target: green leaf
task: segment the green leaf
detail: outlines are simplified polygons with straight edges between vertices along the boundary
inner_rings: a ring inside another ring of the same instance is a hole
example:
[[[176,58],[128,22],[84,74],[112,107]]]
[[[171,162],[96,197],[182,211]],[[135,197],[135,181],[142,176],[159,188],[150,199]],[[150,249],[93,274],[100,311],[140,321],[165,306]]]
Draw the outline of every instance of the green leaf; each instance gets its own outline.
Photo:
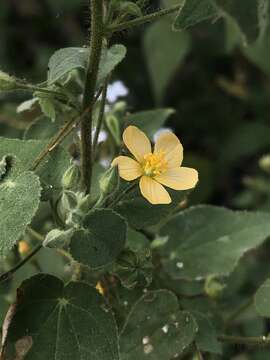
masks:
[[[24,232],[28,224],[30,223],[38,208],[40,197],[40,193],[41,189],[38,177],[32,172],[24,172],[20,174],[12,173],[4,178],[0,183],[0,211],[1,215],[0,220],[0,256],[6,255],[16,243]]]
[[[270,279],[267,279],[260,287],[256,293],[254,298],[255,308],[258,314],[261,316],[269,318],[270,316]]]
[[[131,227],[139,230],[148,227],[157,225],[161,222],[166,220],[167,216],[171,213],[182,200],[184,200],[187,195],[187,191],[174,191],[168,189],[169,192],[172,198],[172,203],[168,205],[153,205],[143,198],[141,194],[138,193],[134,198],[120,202],[116,207],[116,211],[125,218],[127,219],[128,223]]]
[[[163,109],[158,109],[146,111],[135,113],[128,115],[125,119],[125,126],[133,125],[138,127],[150,137],[152,138],[155,133],[161,128],[169,117],[175,112],[173,109],[169,108],[165,108]]]
[[[198,347],[201,351],[206,352],[217,354],[221,354],[222,352],[222,347],[220,343],[218,342],[217,338],[217,334],[213,325],[208,318],[204,314],[197,312],[192,312],[192,314],[196,320],[199,329],[195,340]]]
[[[132,251],[126,248],[119,256],[112,269],[111,272],[119,278],[123,286],[127,288],[131,289],[138,285],[141,287],[147,287],[151,284],[152,280],[153,265],[152,264],[152,254],[150,249],[145,249],[138,251]]]
[[[36,96],[38,97],[38,101],[42,111],[44,115],[48,117],[53,122],[55,122],[56,118],[56,111],[54,98],[52,95],[46,94],[40,92],[36,92],[35,95]]]
[[[161,230],[161,235],[170,237],[160,253],[164,258],[163,262],[166,271],[174,278],[203,279],[210,275],[221,276],[229,275],[235,268],[238,262],[246,252],[259,246],[263,243],[270,234],[270,215],[266,213],[262,213],[233,211],[223,208],[205,205],[194,207],[177,215],[164,226]]]
[[[221,10],[225,12],[225,16],[232,17],[239,27],[248,42],[254,42],[258,35],[259,31],[259,27],[258,8],[260,0],[245,0],[244,5],[242,1],[228,0],[215,0],[216,3]]]
[[[21,294],[16,313],[11,323],[8,336],[8,340],[13,343],[25,336],[32,336],[33,345],[30,350],[26,355],[25,360],[46,360],[50,359],[59,360],[71,360],[75,359],[82,360],[92,359],[101,360],[119,360],[117,330],[113,315],[110,311],[106,309],[103,299],[94,288],[85,283],[72,282],[65,286],[62,281],[53,276],[41,274],[33,277],[23,282],[19,290],[20,295]]]
[[[122,360],[136,360],[141,359],[158,360],[156,359],[168,360],[181,355],[194,340],[197,332],[197,325],[194,319],[190,313],[183,311],[179,311],[179,307],[177,297],[171,292],[166,290],[148,291],[134,306],[129,314],[120,335],[120,351]]]
[[[75,260],[94,269],[110,264],[114,261],[124,248],[126,239],[127,227],[125,220],[120,215],[109,209],[102,209],[100,210],[95,210],[89,213],[83,220],[82,229],[75,231],[71,239],[70,250],[72,255]]]
[[[210,20],[217,18],[219,13],[217,8],[212,0],[185,0],[183,5],[180,9],[178,15],[175,20],[174,27],[175,30],[181,30],[186,29],[199,23],[203,21]]]
[[[63,173],[69,165],[69,155],[60,145],[45,158],[38,167],[36,171],[40,178],[44,191],[45,189],[54,190],[52,191],[61,189],[61,181]],[[22,171],[30,169],[35,159],[47,145],[48,141],[34,140],[25,140],[2,138],[0,136],[0,159],[7,154],[15,155],[20,161],[20,170]]]
[[[176,72],[180,67],[191,47],[191,40],[190,35],[186,32],[172,32],[170,19],[165,18],[155,23],[148,28],[145,34],[144,41],[144,51],[152,85],[156,100],[160,103],[164,97],[168,86],[171,80],[173,80]]]
[[[73,70],[77,69],[86,70],[88,62],[89,54],[89,48],[81,48],[71,47],[62,49],[55,52],[49,61],[48,84],[50,85],[54,83]],[[117,44],[107,50],[103,50],[102,55],[98,77],[98,83],[102,82],[105,78],[124,58],[126,54],[126,49],[123,45]]]

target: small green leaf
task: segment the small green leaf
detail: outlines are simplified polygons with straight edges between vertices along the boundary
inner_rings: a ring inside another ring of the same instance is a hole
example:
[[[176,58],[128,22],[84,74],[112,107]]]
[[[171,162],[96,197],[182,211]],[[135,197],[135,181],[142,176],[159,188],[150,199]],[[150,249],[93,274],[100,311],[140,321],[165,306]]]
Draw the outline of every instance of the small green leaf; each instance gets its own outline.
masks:
[[[3,179],[0,183],[0,230],[1,228],[0,237],[0,256],[6,255],[16,243],[24,232],[28,224],[30,223],[38,208],[40,197],[40,193],[41,189],[38,177],[32,172],[24,172],[19,175],[11,174]]]
[[[71,47],[58,50],[54,53],[49,62],[48,83],[50,85],[54,83],[73,70],[78,69],[85,71],[87,67],[89,56],[89,48],[79,48]],[[103,50],[102,55],[98,77],[98,83],[102,82],[107,76],[124,58],[126,54],[126,49],[123,45],[117,44],[107,50]]]
[[[72,282],[65,286],[62,281],[52,275],[37,275],[23,282],[19,290],[20,295],[21,294],[16,313],[10,324],[8,339],[13,344],[19,339],[25,336],[31,336],[33,343],[24,360],[71,360],[75,359],[82,360],[92,359],[101,360],[119,360],[117,330],[114,318],[111,312],[106,309],[103,299],[95,289],[85,283]]]
[[[169,237],[164,247],[160,249],[165,269],[173,278],[203,279],[210,275],[217,276],[225,276],[230,274],[235,268],[238,262],[245,253],[261,245],[267,238],[270,234],[270,215],[266,213],[262,213],[233,211],[223,208],[205,205],[191,208],[176,216],[165,225],[161,230],[160,235]]]
[[[256,293],[255,296],[254,300],[255,304],[255,308],[259,315],[265,317],[269,318],[270,316],[270,279],[267,279],[260,287]]]
[[[95,210],[89,213],[83,220],[82,229],[75,231],[71,239],[70,250],[72,255],[75,260],[94,269],[110,264],[114,261],[124,248],[126,239],[127,227],[125,220],[120,215],[109,209],[102,209],[100,210]]]
[[[54,98],[52,95],[46,94],[40,92],[36,92],[35,95],[36,96],[38,97],[38,101],[42,111],[44,115],[50,119],[51,119],[52,122],[55,122],[56,118],[56,111]]]
[[[120,351],[122,360],[136,360],[141,359],[158,360],[156,359],[168,360],[181,355],[194,340],[197,332],[197,326],[196,322],[190,313],[183,311],[179,311],[179,307],[177,298],[172,292],[165,290],[158,290],[156,291],[150,291],[146,294],[134,305],[129,314],[120,335]]]
[[[210,20],[217,17],[219,13],[217,7],[212,0],[185,0],[184,4],[180,9],[178,15],[175,20],[174,27],[175,30],[181,30],[186,29],[199,23],[206,20]]]
[[[169,117],[175,112],[173,109],[169,108],[165,108],[163,109],[158,109],[146,111],[135,113],[128,115],[125,119],[125,126],[133,125],[138,127],[150,137],[152,138],[155,133],[161,128]]]

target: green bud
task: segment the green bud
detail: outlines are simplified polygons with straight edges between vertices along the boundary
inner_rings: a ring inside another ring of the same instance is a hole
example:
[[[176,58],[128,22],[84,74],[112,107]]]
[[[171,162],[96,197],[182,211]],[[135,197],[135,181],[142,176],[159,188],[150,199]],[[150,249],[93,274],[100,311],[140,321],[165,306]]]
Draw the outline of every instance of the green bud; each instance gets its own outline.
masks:
[[[225,287],[225,285],[223,284],[214,277],[216,276],[208,276],[206,279],[204,287],[204,290],[205,292],[210,298],[215,299],[219,298],[222,294]]]
[[[68,245],[69,243],[74,230],[73,229],[63,230],[57,229],[53,229],[47,234],[45,240],[43,241],[43,245],[44,247],[55,248],[62,248]]]
[[[15,77],[13,77],[6,73],[2,71],[0,71],[0,92],[1,90],[3,91],[14,90],[18,88],[17,81]]]
[[[270,173],[270,155],[264,155],[259,161],[259,165],[261,169],[268,173]]]
[[[121,143],[121,137],[120,133],[119,122],[115,115],[110,114],[106,116],[106,123],[109,130],[115,141],[117,145],[120,145]]]
[[[118,186],[118,182],[119,178],[117,169],[115,168],[117,167],[112,167],[106,171],[102,176],[99,181],[101,193],[104,195],[106,195],[112,192]]]
[[[142,12],[139,6],[136,4],[130,1],[123,1],[125,2],[121,2],[119,6],[119,11],[121,15],[129,15],[137,17],[143,16]]]
[[[73,164],[66,170],[62,178],[62,185],[64,189],[71,190],[69,189],[75,190],[77,189],[80,181],[80,176],[81,176],[79,167],[77,165]]]

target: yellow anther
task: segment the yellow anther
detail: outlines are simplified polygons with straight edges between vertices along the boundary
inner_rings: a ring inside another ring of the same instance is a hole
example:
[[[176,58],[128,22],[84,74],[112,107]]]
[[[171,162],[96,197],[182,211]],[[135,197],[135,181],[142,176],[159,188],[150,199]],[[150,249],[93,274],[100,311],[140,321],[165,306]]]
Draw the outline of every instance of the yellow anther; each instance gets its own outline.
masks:
[[[145,155],[144,158],[145,161],[142,165],[143,170],[145,175],[152,177],[158,175],[162,174],[167,168],[167,162],[164,157],[164,153],[165,152],[161,151],[157,153],[150,153]]]

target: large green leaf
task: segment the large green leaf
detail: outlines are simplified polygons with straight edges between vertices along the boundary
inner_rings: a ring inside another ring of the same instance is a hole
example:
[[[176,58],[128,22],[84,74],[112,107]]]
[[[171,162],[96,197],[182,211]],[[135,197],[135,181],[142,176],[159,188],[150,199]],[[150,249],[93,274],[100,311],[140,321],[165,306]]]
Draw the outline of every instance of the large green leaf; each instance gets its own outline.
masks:
[[[169,18],[164,19],[151,25],[146,32],[144,39],[144,51],[155,96],[157,101],[161,102],[165,95],[170,81],[174,79],[175,74],[184,60],[191,46],[191,40],[190,35],[186,32],[173,32],[171,28],[171,22]]]
[[[129,314],[120,335],[120,351],[122,360],[136,360],[140,359],[159,360],[168,360],[181,355],[194,340],[197,332],[197,325],[191,314],[183,311],[179,311],[179,307],[177,298],[172,292],[165,290],[158,290],[156,291],[150,291],[146,294],[134,305]]]
[[[69,48],[64,48],[56,51],[50,59],[48,67],[49,67],[48,76],[48,84],[52,84],[59,80],[64,76],[73,70],[78,69],[86,70],[88,62],[89,54],[89,48],[81,48],[71,47]],[[126,54],[126,49],[123,45],[117,44],[107,50],[103,50],[99,71],[98,78],[98,82],[103,81],[108,74],[123,60]]]
[[[27,171],[20,174],[16,173],[14,174],[10,169],[11,173],[10,175],[5,175],[0,182],[0,215],[1,213],[0,222],[0,256],[6,255],[16,243],[24,232],[28,224],[30,223],[38,208],[40,197],[40,193],[41,189],[38,177],[32,172]]]
[[[24,360],[47,360],[51,359],[58,360],[119,360],[117,330],[113,315],[105,306],[102,298],[95,289],[85,283],[72,282],[65,286],[62,281],[53,276],[40,274],[24,281],[19,290],[20,295],[21,294],[16,313],[11,323],[9,330],[8,340],[13,343],[25,336],[31,336],[33,343],[31,348]]]
[[[174,191],[168,189],[172,199],[172,203],[168,205],[153,205],[143,198],[141,194],[137,193],[137,195],[130,199],[120,202],[115,208],[117,212],[127,219],[130,226],[136,229],[141,229],[157,225],[161,222],[166,220],[166,219],[182,200],[184,200],[187,195],[187,191]]]
[[[246,252],[257,247],[263,243],[270,234],[270,215],[266,213],[262,213],[233,211],[223,208],[211,206],[198,206],[192,208],[177,215],[164,226],[161,231],[161,236],[168,236],[168,240],[161,252],[165,269],[173,278],[178,278],[201,279],[211,275],[219,276],[228,275],[232,272],[240,259]]]
[[[119,215],[112,210],[108,209],[102,209],[100,210],[95,210],[86,215],[82,224],[83,228],[74,232],[71,240],[70,247],[71,254],[75,260],[92,268],[98,268],[104,266],[113,262],[124,248],[126,239],[127,227],[125,220]]]
[[[41,163],[38,167],[36,172],[40,177],[42,185],[44,189],[49,189],[56,190],[61,188],[61,181],[64,170],[66,170],[69,165],[69,157],[66,151],[60,146],[50,153]],[[16,139],[0,138],[0,159],[7,154],[11,154],[16,156],[20,160],[21,170],[26,170],[30,169],[34,161],[41,152],[47,145],[48,141],[34,140],[22,140]]]
[[[154,134],[158,131],[159,128],[161,128],[169,117],[171,115],[174,113],[174,110],[170,108],[165,108],[163,109],[158,109],[146,111],[135,113],[128,115],[125,119],[125,126],[133,125],[136,126],[146,133],[148,136],[152,138]]]
[[[256,310],[261,316],[269,318],[270,316],[270,279],[267,279],[261,286],[258,290],[255,295],[254,302],[255,300],[255,308]]]
[[[218,16],[219,13],[217,8],[212,0],[185,0],[183,5],[180,9],[175,21],[174,26],[175,30],[182,30],[188,28],[206,20],[210,20]]]

